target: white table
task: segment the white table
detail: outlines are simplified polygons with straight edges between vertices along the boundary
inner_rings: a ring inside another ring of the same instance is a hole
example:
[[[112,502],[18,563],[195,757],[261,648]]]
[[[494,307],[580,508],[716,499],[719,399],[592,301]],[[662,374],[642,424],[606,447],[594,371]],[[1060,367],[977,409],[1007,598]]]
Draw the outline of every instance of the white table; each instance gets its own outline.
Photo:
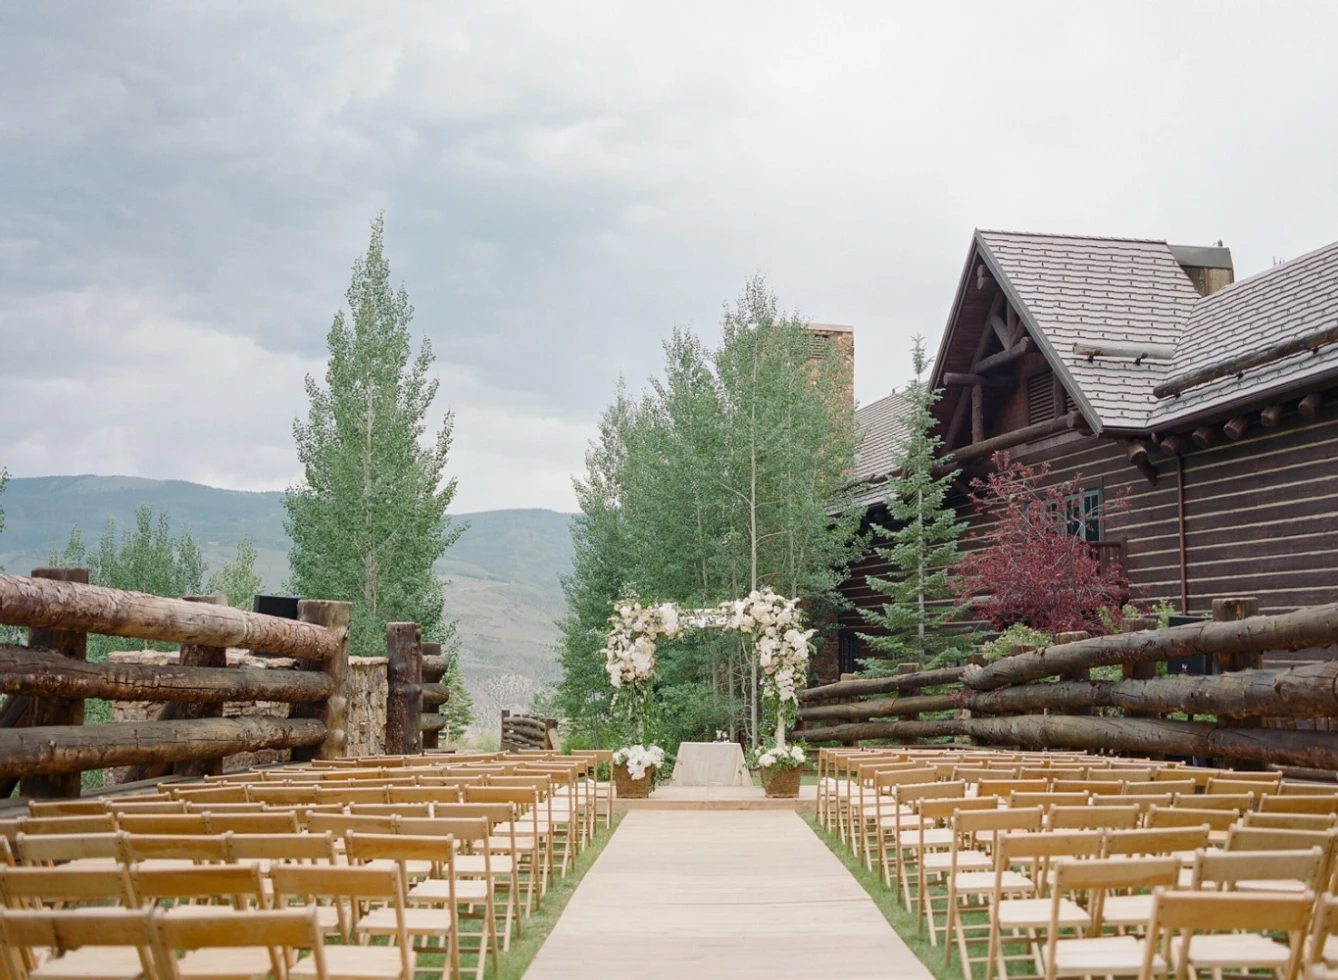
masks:
[[[736,742],[684,742],[680,744],[671,782],[675,786],[749,786],[751,782],[745,766],[745,758],[741,748]]]

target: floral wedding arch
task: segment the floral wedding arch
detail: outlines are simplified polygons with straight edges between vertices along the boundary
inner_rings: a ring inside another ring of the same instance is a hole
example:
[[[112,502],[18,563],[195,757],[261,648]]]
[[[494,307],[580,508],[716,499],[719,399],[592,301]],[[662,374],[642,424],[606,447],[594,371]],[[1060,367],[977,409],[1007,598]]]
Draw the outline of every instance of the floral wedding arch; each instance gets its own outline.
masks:
[[[672,603],[644,607],[634,596],[617,603],[604,649],[608,678],[615,691],[615,704],[621,704],[640,743],[626,747],[614,755],[616,764],[627,764],[632,779],[641,779],[649,767],[663,763],[663,750],[647,743],[646,729],[657,661],[657,640],[677,638],[689,629],[723,629],[751,636],[760,672],[760,694],[769,725],[772,714],[775,718],[774,741],[757,758],[763,768],[776,764],[791,765],[804,762],[802,748],[787,744],[787,733],[797,719],[799,693],[806,681],[813,629],[805,630],[797,599],[783,597],[768,588],[750,593],[746,598],[703,609],[681,610]]]

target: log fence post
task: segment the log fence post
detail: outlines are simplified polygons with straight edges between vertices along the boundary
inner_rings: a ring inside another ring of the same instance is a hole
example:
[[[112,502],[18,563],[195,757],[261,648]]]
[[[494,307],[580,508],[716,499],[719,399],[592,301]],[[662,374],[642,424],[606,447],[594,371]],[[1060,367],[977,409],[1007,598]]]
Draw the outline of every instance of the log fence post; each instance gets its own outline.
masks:
[[[1080,667],[1074,670],[1059,674],[1059,681],[1091,681],[1091,667]],[[1084,640],[1089,638],[1091,634],[1086,631],[1070,631],[1057,633],[1053,641],[1056,645]],[[1094,712],[1090,708],[1065,709],[1064,713],[1074,715],[1090,715]]]
[[[300,669],[326,671],[334,682],[334,691],[323,701],[293,706],[292,717],[315,718],[325,725],[325,737],[319,745],[294,749],[292,754],[294,761],[308,761],[314,758],[322,759],[341,758],[347,755],[348,740],[347,736],[348,710],[351,693],[351,676],[348,648],[352,606],[349,602],[322,600],[299,600],[297,620],[323,627],[335,635],[337,648],[325,661],[299,660]]]
[[[421,752],[420,718],[422,711],[422,657],[421,628],[418,623],[398,622],[387,624],[387,670],[388,676],[385,745],[385,753],[389,755],[409,755]]]
[[[222,668],[227,668],[226,647],[186,644],[181,646],[179,661],[180,666],[192,666]],[[173,775],[199,778],[208,775],[218,775],[222,773],[223,756],[218,756],[210,759],[178,762],[172,766]],[[176,716],[184,720],[200,718],[221,718],[223,714],[223,703],[210,704],[170,703],[164,707],[162,719],[168,719],[168,710],[176,704]],[[226,596],[218,593],[185,597],[187,601],[215,605],[227,605]]]
[[[420,647],[421,683],[440,683],[444,671],[434,666],[429,668],[427,658],[438,658],[431,661],[435,666],[438,662],[441,655],[441,644],[437,642],[421,642]],[[432,729],[421,732],[421,749],[439,749],[439,729]]]
[[[921,669],[921,664],[917,663],[898,663],[896,673],[902,676],[919,673]],[[911,745],[918,745],[922,743],[919,738],[912,738],[905,740],[904,744]],[[921,716],[917,713],[906,716],[908,721],[918,721]]]
[[[1212,618],[1214,622],[1236,622],[1259,614],[1260,608],[1259,600],[1254,597],[1231,597],[1212,599]],[[1263,652],[1219,653],[1214,656],[1213,669],[1215,673],[1228,673],[1263,667]],[[1238,717],[1224,716],[1217,719],[1219,727],[1242,728],[1262,728],[1262,719],[1257,717]],[[1256,761],[1238,761],[1235,766],[1239,769],[1262,770],[1262,764]]]
[[[34,699],[24,718],[26,726],[82,725],[84,718],[84,700],[56,697]],[[82,772],[25,776],[19,782],[20,795],[32,798],[62,798],[79,797],[82,789]],[[87,661],[87,634],[83,632],[34,627],[30,631],[28,646],[49,648],[72,660]],[[81,568],[44,568],[33,569],[31,577],[85,584],[89,583],[89,570]]]

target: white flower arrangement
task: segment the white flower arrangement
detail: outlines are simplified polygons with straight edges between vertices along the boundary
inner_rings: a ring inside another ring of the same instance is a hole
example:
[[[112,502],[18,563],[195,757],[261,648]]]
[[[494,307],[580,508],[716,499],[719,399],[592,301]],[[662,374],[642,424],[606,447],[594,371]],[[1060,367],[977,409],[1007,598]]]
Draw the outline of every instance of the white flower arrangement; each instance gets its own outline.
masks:
[[[656,663],[656,639],[661,636],[672,639],[681,633],[678,609],[669,603],[654,607],[643,607],[635,598],[618,604],[610,620],[612,627],[604,648],[606,671],[615,690],[652,679]]]
[[[802,766],[806,760],[805,748],[799,744],[787,744],[778,740],[764,749],[748,755],[749,767],[776,770],[786,770]]]
[[[810,650],[809,642],[816,630],[801,630],[802,620],[797,599],[787,599],[768,589],[753,592],[746,598],[724,606],[730,613],[729,627],[753,635],[762,676],[762,693],[764,700],[775,702],[777,713],[775,735],[777,747],[784,750],[786,732],[798,711],[798,692],[806,682]]]
[[[619,749],[613,755],[613,762],[618,765],[626,764],[628,772],[633,780],[640,780],[645,776],[648,768],[661,766],[664,761],[664,752],[662,748],[656,745],[645,746],[637,744]]]

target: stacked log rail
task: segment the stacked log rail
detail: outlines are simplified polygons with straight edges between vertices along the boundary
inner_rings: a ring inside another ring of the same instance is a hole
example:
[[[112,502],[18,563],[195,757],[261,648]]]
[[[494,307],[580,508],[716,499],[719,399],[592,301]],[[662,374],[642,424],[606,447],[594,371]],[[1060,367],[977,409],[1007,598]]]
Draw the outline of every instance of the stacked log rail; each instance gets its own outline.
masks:
[[[801,695],[802,736],[810,741],[854,743],[865,740],[966,736],[990,743],[1037,748],[1099,749],[1200,756],[1325,771],[1338,770],[1338,733],[1257,727],[1259,718],[1317,718],[1338,716],[1338,660],[1272,670],[1257,666],[1265,652],[1325,647],[1338,642],[1338,603],[1277,615],[1233,619],[1244,600],[1217,600],[1216,621],[1078,640],[1021,653],[989,663],[888,677],[850,680],[811,689]],[[1066,679],[1097,666],[1150,664],[1200,653],[1213,653],[1223,673],[1201,676],[1148,677],[1106,681]],[[1216,715],[1218,722],[1167,720],[1157,714]],[[908,716],[958,709],[956,717],[939,720],[907,720]],[[1095,708],[1121,710],[1125,716],[1071,714]]]
[[[501,750],[512,751],[530,749],[548,749],[557,748],[557,720],[515,714],[503,709],[501,719]]]
[[[441,655],[441,643],[426,642],[422,644],[422,705],[419,725],[423,749],[439,749],[440,734],[447,726],[447,718],[440,713],[442,706],[449,702],[450,690],[441,680],[449,668],[448,657]]]
[[[347,637],[350,609],[347,603],[303,600],[297,621],[238,610],[209,601],[187,601],[88,585],[85,570],[38,568],[31,577],[0,574],[0,624],[30,628],[29,646],[0,645],[0,692],[8,696],[0,713],[0,792],[8,796],[18,778],[24,796],[71,796],[79,793],[79,774],[85,770],[124,766],[152,767],[158,773],[182,763],[203,763],[207,769],[226,754],[290,748],[297,757],[331,757],[343,754],[348,703]],[[86,662],[84,657],[88,632],[183,645],[182,664],[160,667]],[[82,726],[85,698],[158,702],[166,705],[159,720]],[[221,662],[216,651],[239,647],[297,659],[301,670],[268,671],[197,665]],[[251,700],[292,703],[294,717],[221,718],[212,706]]]

